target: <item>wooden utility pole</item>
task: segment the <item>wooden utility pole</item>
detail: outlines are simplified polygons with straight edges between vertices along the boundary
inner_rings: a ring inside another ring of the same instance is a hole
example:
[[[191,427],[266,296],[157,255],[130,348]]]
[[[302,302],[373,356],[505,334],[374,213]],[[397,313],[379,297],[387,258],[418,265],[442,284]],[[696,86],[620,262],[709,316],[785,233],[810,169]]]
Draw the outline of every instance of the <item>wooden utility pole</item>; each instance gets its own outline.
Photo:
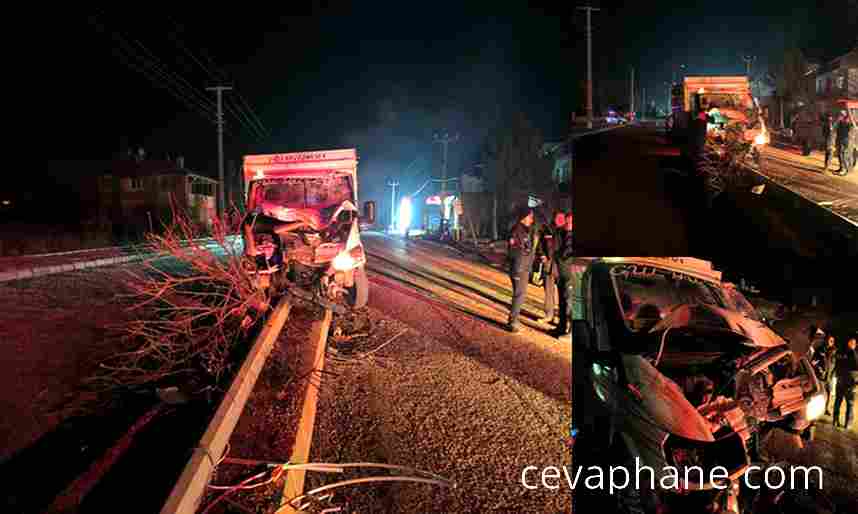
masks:
[[[587,118],[587,129],[593,129],[593,93],[592,70],[592,41],[591,18],[591,12],[601,10],[590,6],[580,6],[576,9],[586,11],[587,21],[587,94],[586,104]]]
[[[225,184],[224,175],[223,137],[224,123],[222,93],[234,89],[229,86],[213,86],[205,89],[216,92],[217,100],[217,119],[216,117],[218,140],[218,167],[219,175],[217,212],[219,217],[223,216],[225,208],[224,191]]]
[[[634,67],[631,67],[630,74],[630,112],[633,117],[635,110],[635,90],[634,71]]]
[[[448,155],[448,146],[450,142],[455,143],[460,139],[458,134],[452,137],[446,132],[442,135],[444,136],[435,135],[435,142],[440,143],[443,148],[442,175],[441,184],[441,194],[442,202],[446,194],[446,187]]]

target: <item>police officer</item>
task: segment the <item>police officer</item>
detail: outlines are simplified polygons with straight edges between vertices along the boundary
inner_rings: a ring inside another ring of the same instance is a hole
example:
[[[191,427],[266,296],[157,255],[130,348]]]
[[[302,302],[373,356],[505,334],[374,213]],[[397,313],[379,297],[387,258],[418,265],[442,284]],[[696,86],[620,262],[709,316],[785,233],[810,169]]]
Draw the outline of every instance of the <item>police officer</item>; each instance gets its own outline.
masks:
[[[574,279],[572,262],[574,254],[573,247],[573,217],[571,212],[566,212],[563,229],[558,232],[557,238],[555,258],[559,279],[558,283],[559,297],[559,321],[555,334],[557,338],[563,338],[569,334],[572,315],[572,308],[576,287]]]
[[[828,169],[831,158],[835,152],[836,140],[836,133],[835,126],[832,114],[828,112],[822,126],[823,137],[825,145],[824,172]]]
[[[509,240],[508,258],[510,267],[509,274],[512,282],[513,296],[507,327],[512,332],[518,332],[520,328],[518,318],[525,298],[534,256],[534,246],[532,226],[534,221],[534,214],[531,208],[519,210],[515,217],[516,222],[512,229]]]
[[[835,174],[844,176],[849,172],[851,167],[850,143],[850,132],[854,129],[846,111],[842,111],[840,118],[836,126],[836,146],[840,167]]]
[[[825,414],[830,416],[829,404],[834,397],[833,383],[837,354],[837,347],[835,337],[830,334],[823,345],[814,352],[812,363],[818,371],[819,378],[824,382],[827,394]]]
[[[842,353],[838,355],[835,369],[836,381],[836,397],[834,405],[833,423],[835,427],[849,428],[853,418],[853,407],[856,388],[858,385],[858,350],[856,350],[856,339],[853,335],[848,341],[846,350]],[[844,400],[846,404],[845,424],[840,424],[840,408]]]
[[[543,283],[545,299],[544,304],[545,316],[538,321],[545,323],[553,322],[555,311],[555,300],[559,278],[557,267],[554,261],[556,250],[556,240],[558,231],[562,230],[565,224],[565,213],[557,209],[552,216],[552,220],[542,226],[540,232],[540,236],[537,253],[543,264]]]

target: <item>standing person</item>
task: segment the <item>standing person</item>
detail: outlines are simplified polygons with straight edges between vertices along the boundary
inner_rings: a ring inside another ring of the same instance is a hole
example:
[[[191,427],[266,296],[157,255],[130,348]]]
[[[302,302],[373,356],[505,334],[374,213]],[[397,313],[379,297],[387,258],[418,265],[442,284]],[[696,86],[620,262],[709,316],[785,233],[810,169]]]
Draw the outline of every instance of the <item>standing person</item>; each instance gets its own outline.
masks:
[[[825,142],[825,150],[824,167],[823,171],[827,171],[831,158],[835,152],[836,140],[836,133],[835,126],[832,114],[828,113],[823,121],[822,129],[823,135],[823,139]]]
[[[833,381],[837,356],[837,349],[835,337],[830,335],[822,346],[815,351],[812,362],[818,373],[820,380],[824,382],[827,394],[825,414],[830,415],[829,405],[834,397]]]
[[[556,265],[554,261],[556,250],[556,243],[558,231],[562,230],[565,224],[565,214],[559,210],[555,210],[551,222],[545,224],[540,231],[540,237],[537,254],[543,263],[543,283],[545,299],[544,304],[545,315],[539,322],[550,323],[554,320],[555,308],[555,299],[557,295],[557,284],[559,277]]]
[[[836,378],[836,398],[834,406],[833,423],[836,428],[838,426],[849,429],[853,418],[853,407],[856,388],[858,385],[858,350],[856,350],[856,339],[853,335],[847,342],[847,347],[843,353],[838,355],[836,362],[835,372]],[[846,405],[845,424],[840,425],[840,407],[845,400]]]
[[[849,172],[851,167],[850,142],[850,133],[853,128],[850,120],[846,111],[842,111],[840,118],[836,126],[836,145],[837,153],[840,165],[839,169],[834,173],[840,176],[844,176]]]
[[[849,119],[849,123],[853,126],[850,132],[849,142],[846,147],[846,155],[848,156],[851,167],[846,170],[847,173],[855,169],[858,164],[858,122],[852,114],[852,111],[848,110],[846,112]]]
[[[574,255],[573,240],[573,216],[571,212],[566,212],[563,229],[558,232],[556,246],[555,261],[558,272],[559,308],[559,321],[555,333],[559,340],[570,334],[572,316],[572,307],[575,291],[575,286],[573,278],[572,263]]]
[[[513,294],[507,327],[511,332],[517,332],[521,329],[518,319],[525,298],[534,255],[532,227],[534,220],[534,214],[531,208],[519,210],[515,218],[515,224],[512,229],[509,240],[508,258],[510,267],[509,272],[512,283]]]

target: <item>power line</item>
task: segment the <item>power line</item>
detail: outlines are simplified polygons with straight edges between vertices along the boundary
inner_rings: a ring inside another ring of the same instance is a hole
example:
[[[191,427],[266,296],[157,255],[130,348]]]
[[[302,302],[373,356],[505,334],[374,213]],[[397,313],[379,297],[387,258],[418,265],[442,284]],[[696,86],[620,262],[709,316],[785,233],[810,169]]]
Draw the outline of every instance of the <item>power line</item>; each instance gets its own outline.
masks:
[[[114,50],[119,50],[120,56],[128,59],[140,61],[137,66],[131,65],[132,69],[141,73],[157,86],[165,89],[177,98],[197,112],[203,111],[206,117],[211,119],[214,115],[214,107],[211,102],[194,94],[200,94],[186,81],[182,82],[152,59],[140,54],[122,34],[114,30],[110,30],[102,23],[93,18],[91,22],[101,31],[108,34],[118,45]],[[141,43],[137,42],[138,46],[144,49],[150,56],[154,57]],[[187,104],[191,102],[193,107]]]
[[[237,107],[233,107],[228,101],[225,105],[228,111],[233,114],[234,117],[241,120],[245,127],[249,127],[252,134],[260,143],[265,140],[265,136],[252,122],[249,118],[246,112]]]
[[[114,47],[114,55],[118,56],[127,67],[143,75],[155,86],[165,90],[191,110],[201,115],[210,121],[216,121],[215,114],[211,104],[195,96],[192,89],[183,85],[174,78],[134,50],[128,41],[115,31],[108,31],[106,27],[94,20],[90,20],[103,32],[110,32],[110,37],[119,45]]]
[[[165,18],[174,26],[175,32],[171,33],[170,37],[210,78],[218,82],[234,82],[222,69],[215,64],[213,60],[203,50],[199,50],[211,67],[207,67],[178,36],[177,32],[183,29],[176,21],[169,17]],[[267,131],[239,91],[235,91],[239,99],[243,102],[246,107],[247,111],[238,103],[234,101],[235,107],[226,104],[227,110],[260,141],[269,135]],[[215,69],[214,73],[210,68]]]
[[[270,138],[270,133],[267,129],[262,123],[260,119],[241,93],[237,91],[239,100],[244,103],[247,109],[250,113],[253,118],[266,135]]]

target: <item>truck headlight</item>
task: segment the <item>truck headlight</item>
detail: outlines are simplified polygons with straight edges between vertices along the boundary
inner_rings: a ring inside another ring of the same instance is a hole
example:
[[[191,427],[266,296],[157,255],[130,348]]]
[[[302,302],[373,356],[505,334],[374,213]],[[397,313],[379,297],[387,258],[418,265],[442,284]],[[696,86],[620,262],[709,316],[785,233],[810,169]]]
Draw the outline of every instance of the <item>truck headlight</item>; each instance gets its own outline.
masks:
[[[332,264],[334,270],[339,271],[346,271],[350,270],[355,267],[356,263],[355,259],[346,251],[340,253],[333,259]]]
[[[816,420],[824,414],[826,405],[826,396],[823,394],[817,394],[811,398],[806,407],[806,420]]]

